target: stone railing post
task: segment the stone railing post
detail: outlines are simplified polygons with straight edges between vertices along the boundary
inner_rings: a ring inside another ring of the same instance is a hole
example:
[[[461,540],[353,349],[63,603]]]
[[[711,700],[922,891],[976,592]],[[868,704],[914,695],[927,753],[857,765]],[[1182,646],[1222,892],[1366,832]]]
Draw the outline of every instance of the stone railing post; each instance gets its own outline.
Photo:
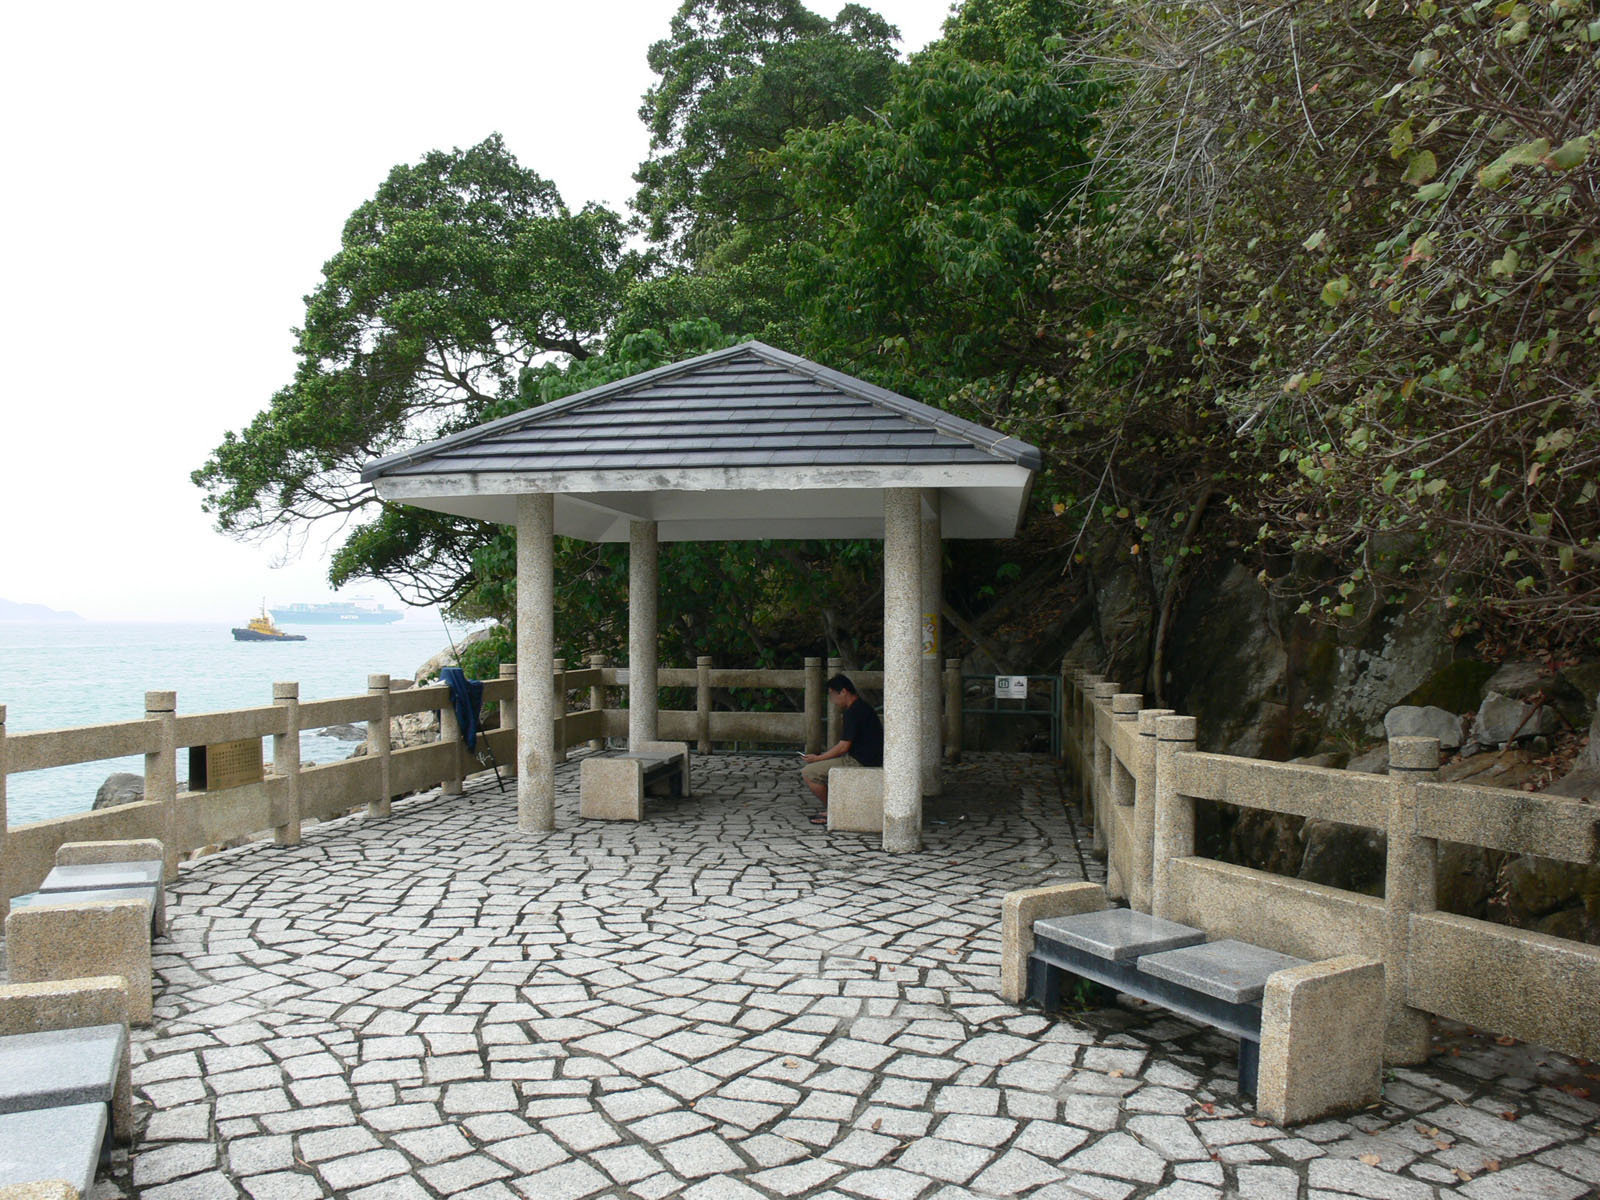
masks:
[[[554,680],[555,710],[555,724],[554,762],[560,764],[567,761],[567,741],[566,718],[569,710],[566,682],[566,664],[564,658],[554,658],[552,664]]]
[[[804,658],[805,681],[804,698],[805,732],[804,748],[806,753],[815,754],[826,748],[823,743],[826,725],[826,676],[824,672],[824,661],[820,656]]]
[[[840,740],[842,715],[836,706],[828,701],[825,706],[827,713],[825,742],[824,749],[830,748]],[[830,679],[843,672],[843,660],[837,657],[829,657],[827,661],[827,678]]]
[[[273,772],[284,779],[282,786],[283,803],[281,812],[274,812],[275,816],[281,815],[284,819],[273,826],[274,844],[280,846],[298,845],[301,840],[302,817],[300,793],[301,756],[300,752],[299,687],[297,682],[274,682],[273,687],[273,705],[284,710],[285,733],[273,735]]]
[[[448,693],[437,712],[439,723],[439,744],[448,745],[451,749],[446,768],[440,782],[440,794],[445,797],[458,796],[463,793],[463,764],[464,748],[460,726]]]
[[[589,747],[591,751],[602,751],[605,747],[604,724],[604,715],[606,699],[606,689],[602,681],[590,686],[589,708],[600,713],[601,731],[600,735],[590,740]],[[602,670],[607,666],[609,660],[605,654],[596,652],[589,655],[589,665],[591,669]]]
[[[1193,800],[1178,791],[1177,754],[1196,750],[1196,722],[1193,716],[1163,716],[1156,719],[1155,775],[1155,804],[1152,846],[1152,914],[1171,919],[1172,901],[1169,884],[1170,864],[1174,859],[1192,857],[1195,851],[1195,816]]]
[[[1152,874],[1156,787],[1155,774],[1157,723],[1161,717],[1175,715],[1172,709],[1141,709],[1138,716],[1137,760],[1133,770],[1134,786],[1134,844],[1130,858],[1132,878],[1129,882],[1129,906],[1140,912],[1151,913],[1153,886]]]
[[[711,673],[713,660],[711,656],[696,656],[696,713],[697,751],[702,754],[711,754],[712,744],[711,728],[712,694]]]
[[[1437,842],[1417,835],[1418,813],[1417,784],[1438,778],[1440,756],[1438,739],[1421,737],[1398,737],[1389,739],[1390,816],[1388,820],[1385,901],[1385,979],[1386,1003],[1385,1062],[1412,1065],[1426,1060],[1429,1049],[1429,1015],[1406,1004],[1411,915],[1435,911],[1437,900],[1436,868]]]
[[[366,815],[375,818],[387,817],[391,810],[391,758],[392,748],[391,725],[391,683],[389,674],[369,674],[367,682],[368,695],[377,697],[377,713],[368,721],[367,736],[367,754],[379,762],[377,793],[367,801]]]
[[[501,700],[498,705],[499,729],[511,733],[509,742],[513,749],[507,762],[500,764],[502,774],[509,777],[515,777],[518,764],[518,757],[515,752],[516,740],[516,720],[517,704],[515,691],[517,667],[515,663],[501,663],[498,672],[500,680],[512,680],[512,686],[506,699]]]
[[[961,758],[964,727],[963,713],[964,697],[962,674],[962,660],[958,658],[945,659],[944,670],[945,707],[944,716],[944,758],[949,763],[958,762]]]
[[[1104,678],[1100,675],[1086,671],[1080,678],[1076,703],[1078,730],[1076,777],[1080,792],[1080,817],[1087,821],[1091,813],[1092,797],[1091,793],[1094,757],[1093,748],[1094,729],[1093,720],[1094,707],[1091,701],[1094,687]]]
[[[1134,764],[1124,763],[1117,755],[1117,735],[1115,729],[1106,744],[1106,774],[1105,778],[1107,802],[1103,821],[1096,822],[1105,831],[1108,857],[1107,894],[1123,900],[1130,899],[1133,847],[1125,844],[1122,833],[1121,816],[1133,817],[1134,813],[1118,814],[1116,809],[1132,809],[1135,802],[1135,779],[1132,773]],[[1110,717],[1115,726],[1136,725],[1143,695],[1132,693],[1116,693],[1111,698],[1109,708]]]
[[[8,834],[8,819],[6,793],[8,763],[6,747],[6,706],[0,703],[0,923],[8,913],[12,881],[7,840]]]
[[[1135,782],[1132,772],[1136,764],[1123,763],[1123,771],[1116,770],[1115,743],[1107,747],[1110,758],[1110,790],[1112,803],[1118,806],[1131,807],[1135,802]],[[1142,707],[1142,694],[1118,693],[1111,698],[1111,714],[1114,721],[1120,724],[1137,724],[1139,714]]]
[[[162,822],[166,878],[174,878],[183,853],[178,840],[179,825],[177,809],[176,758],[176,693],[172,691],[147,691],[145,695],[145,717],[159,723],[156,751],[145,754],[145,799],[163,804]]]
[[[1120,685],[1110,680],[1094,684],[1087,709],[1087,726],[1091,753],[1086,788],[1093,808],[1094,850],[1097,854],[1106,854],[1109,849],[1108,835],[1106,831],[1106,810],[1111,802],[1111,762],[1109,745],[1098,735],[1098,717],[1102,706],[1109,711],[1112,697],[1119,693]]]

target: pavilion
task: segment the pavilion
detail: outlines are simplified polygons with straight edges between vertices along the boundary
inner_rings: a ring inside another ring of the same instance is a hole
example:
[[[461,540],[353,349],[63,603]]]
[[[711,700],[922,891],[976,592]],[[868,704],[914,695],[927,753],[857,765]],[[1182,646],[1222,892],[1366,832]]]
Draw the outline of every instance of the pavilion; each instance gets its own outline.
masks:
[[[362,473],[384,500],[515,526],[517,546],[518,820],[524,830],[555,828],[554,534],[629,546],[629,746],[656,738],[657,706],[657,669],[657,563],[659,542],[861,538],[884,541],[884,850],[901,853],[920,849],[922,796],[939,791],[940,706],[938,629],[943,538],[1012,538],[1020,525],[1040,454],[1025,443],[758,342],[747,342],[548,403],[367,464]]]

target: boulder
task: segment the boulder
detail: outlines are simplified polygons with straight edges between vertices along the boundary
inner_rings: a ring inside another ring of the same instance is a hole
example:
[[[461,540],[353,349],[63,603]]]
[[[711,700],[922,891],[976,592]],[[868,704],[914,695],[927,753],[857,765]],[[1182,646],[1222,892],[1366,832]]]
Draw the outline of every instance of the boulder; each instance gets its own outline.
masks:
[[[1387,742],[1382,742],[1364,751],[1350,759],[1345,769],[1364,773],[1387,774],[1389,759],[1389,748]]]
[[[315,731],[320,736],[346,741],[361,741],[366,739],[367,733],[365,725],[351,724],[347,723],[328,727]]]
[[[93,806],[95,810],[143,801],[144,797],[144,777],[138,774],[119,772],[111,775],[104,781],[97,791]]]
[[[1554,733],[1560,726],[1560,719],[1548,706],[1528,704],[1517,698],[1490,691],[1486,695],[1478,711],[1473,733],[1474,739],[1482,745],[1501,745],[1513,740]]]
[[[1526,699],[1537,692],[1548,692],[1557,683],[1557,672],[1535,662],[1508,662],[1501,665],[1488,680],[1485,686],[1485,694],[1492,692],[1519,699]]]
[[[1483,919],[1487,916],[1487,905],[1496,888],[1497,873],[1502,854],[1479,847],[1451,842],[1439,842],[1436,862],[1436,891],[1438,908],[1443,912]]]
[[[1390,709],[1383,718],[1386,737],[1435,737],[1443,749],[1454,750],[1462,745],[1462,722],[1460,717],[1441,708],[1430,706],[1416,706],[1402,705]]]
[[[1304,850],[1297,877],[1310,882],[1373,895],[1382,895],[1386,871],[1387,838],[1381,831],[1309,817],[1301,829]]]

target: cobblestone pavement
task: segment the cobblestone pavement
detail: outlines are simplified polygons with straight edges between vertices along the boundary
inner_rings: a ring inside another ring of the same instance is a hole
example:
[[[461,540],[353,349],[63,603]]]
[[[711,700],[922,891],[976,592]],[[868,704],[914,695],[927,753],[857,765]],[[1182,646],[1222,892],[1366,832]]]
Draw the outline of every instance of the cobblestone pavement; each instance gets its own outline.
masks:
[[[1600,1106],[1582,1096],[1579,1068],[1478,1039],[1422,1069],[1395,1071],[1380,1110],[1287,1132],[1253,1119],[1234,1094],[1234,1049],[1224,1038],[1162,1014],[1111,1008],[1054,1021],[1003,1004],[996,995],[998,900],[1009,889],[1097,873],[1064,812],[1059,775],[1044,759],[989,755],[949,772],[947,796],[930,805],[923,853],[888,857],[869,839],[813,827],[791,759],[726,756],[695,763],[695,800],[654,804],[645,824],[601,824],[575,819],[576,764],[560,769],[560,830],[519,834],[513,799],[478,781],[461,800],[424,796],[400,803],[387,822],[353,818],[311,827],[297,849],[250,846],[187,866],[171,889],[172,941],[158,949],[156,1027],[136,1036],[134,1080],[146,1127],[129,1165],[96,1192],[152,1200],[471,1197],[480,1200],[687,1196],[695,1200],[820,1196],[836,1200],[951,1200],[971,1196],[1030,1196],[1036,1200],[1434,1198],[1573,1200],[1600,1184]]]

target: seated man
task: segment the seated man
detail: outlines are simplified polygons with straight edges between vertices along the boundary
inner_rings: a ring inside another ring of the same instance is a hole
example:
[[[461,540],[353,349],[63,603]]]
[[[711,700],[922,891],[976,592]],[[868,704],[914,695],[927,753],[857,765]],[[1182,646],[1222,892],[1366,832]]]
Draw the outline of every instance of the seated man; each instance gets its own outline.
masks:
[[[841,738],[834,746],[818,755],[803,754],[802,777],[812,792],[824,805],[823,811],[810,817],[813,824],[826,824],[827,777],[830,770],[838,766],[881,767],[883,762],[883,729],[877,713],[857,692],[853,683],[846,675],[838,674],[827,682],[830,701],[843,711]]]

